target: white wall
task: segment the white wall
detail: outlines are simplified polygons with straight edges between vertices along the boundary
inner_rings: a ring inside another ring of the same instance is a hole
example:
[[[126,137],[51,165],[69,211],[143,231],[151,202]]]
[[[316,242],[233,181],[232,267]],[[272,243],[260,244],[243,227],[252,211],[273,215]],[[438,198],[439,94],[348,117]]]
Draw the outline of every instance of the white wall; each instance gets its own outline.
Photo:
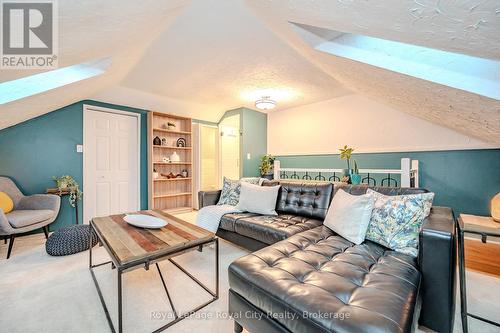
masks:
[[[338,153],[338,148],[346,144],[355,148],[356,152],[393,152],[496,148],[492,145],[399,111],[356,94],[354,94],[280,111],[268,113],[268,153],[275,155],[297,155]]]

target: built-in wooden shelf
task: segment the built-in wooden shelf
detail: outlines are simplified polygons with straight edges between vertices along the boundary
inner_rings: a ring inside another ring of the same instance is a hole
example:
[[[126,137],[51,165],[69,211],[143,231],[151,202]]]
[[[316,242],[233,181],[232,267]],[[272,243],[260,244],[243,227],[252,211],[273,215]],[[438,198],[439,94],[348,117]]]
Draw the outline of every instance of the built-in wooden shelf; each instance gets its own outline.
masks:
[[[188,178],[184,178],[178,177],[180,178],[160,178],[154,179],[155,182],[168,181],[177,181],[189,180],[193,179],[189,177]]]
[[[170,198],[182,196],[188,196],[192,195],[192,192],[185,192],[181,193],[172,193],[159,195],[155,195],[154,197],[155,199],[162,198]]]
[[[191,207],[177,207],[175,208],[162,210],[165,212],[168,213],[178,213],[189,212],[193,211],[193,208]]]
[[[153,131],[156,131],[166,133],[185,135],[190,135],[191,133],[191,131],[185,131],[171,130],[159,128],[154,128]]]
[[[160,148],[176,150],[178,149],[179,150],[190,150],[193,148],[191,147],[179,147],[167,146],[163,146],[153,145],[153,148]]]
[[[193,203],[193,186],[195,182],[193,171],[193,150],[195,150],[192,132],[192,119],[171,114],[167,114],[153,111],[148,113],[148,171],[149,209],[157,209],[171,212],[186,211],[191,211]],[[187,171],[188,177],[184,178],[167,178],[161,177],[154,179],[153,176],[154,172],[162,173],[171,172],[176,175],[184,171]],[[153,144],[156,137],[164,137],[171,145],[165,146]],[[163,162],[163,158],[169,158],[173,152],[176,152],[180,160],[179,162]],[[182,137],[185,141],[185,147],[177,147],[172,144]],[[172,123],[176,126],[168,130],[168,123]]]
[[[161,165],[190,165],[193,163],[189,162],[154,162],[155,166],[156,164]]]

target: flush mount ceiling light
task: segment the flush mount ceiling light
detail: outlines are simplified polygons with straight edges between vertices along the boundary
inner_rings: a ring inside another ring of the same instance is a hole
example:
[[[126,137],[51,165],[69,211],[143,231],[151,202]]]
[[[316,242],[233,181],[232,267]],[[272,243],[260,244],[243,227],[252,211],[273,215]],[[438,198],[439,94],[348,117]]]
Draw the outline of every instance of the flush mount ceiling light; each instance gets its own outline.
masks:
[[[256,109],[257,108],[261,110],[270,110],[275,108],[276,107],[276,103],[275,101],[270,99],[270,96],[263,96],[263,97],[255,102]]]

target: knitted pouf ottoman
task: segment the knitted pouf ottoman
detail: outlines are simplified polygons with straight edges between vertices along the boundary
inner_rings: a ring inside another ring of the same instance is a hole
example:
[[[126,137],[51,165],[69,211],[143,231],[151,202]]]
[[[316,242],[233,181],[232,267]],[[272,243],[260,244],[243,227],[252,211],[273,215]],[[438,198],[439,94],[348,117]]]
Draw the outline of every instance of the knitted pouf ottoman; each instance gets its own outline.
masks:
[[[49,255],[56,256],[60,256],[69,255],[88,250],[89,248],[89,234],[91,229],[89,225],[77,225],[73,226],[62,228],[52,233],[46,242],[46,251]],[[93,232],[92,247],[96,245],[98,240],[94,230]]]

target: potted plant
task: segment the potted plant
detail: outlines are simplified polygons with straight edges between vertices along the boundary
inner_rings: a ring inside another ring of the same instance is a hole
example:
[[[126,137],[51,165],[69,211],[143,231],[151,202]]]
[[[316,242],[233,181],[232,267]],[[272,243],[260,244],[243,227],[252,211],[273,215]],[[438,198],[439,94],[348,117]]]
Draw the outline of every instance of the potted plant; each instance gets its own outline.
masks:
[[[69,202],[72,207],[76,207],[76,201],[81,200],[83,192],[80,191],[78,183],[71,176],[67,175],[62,175],[64,176],[56,177],[54,175],[53,180],[55,181],[60,193],[65,192],[69,193]]]
[[[351,174],[350,175],[350,179],[351,183],[357,185],[361,183],[361,176],[359,173],[358,165],[357,164],[356,160],[353,160],[354,165],[354,169],[353,169]]]
[[[169,122],[167,122],[168,131],[169,130],[174,130],[176,127],[175,123]]]
[[[344,176],[348,176],[352,173],[350,167],[350,160],[352,153],[354,150],[355,149],[348,147],[346,144],[344,147],[339,149],[340,153],[340,158],[347,161],[347,169],[343,169],[343,174]]]
[[[261,176],[264,178],[271,180],[273,179],[273,175],[274,163],[275,157],[271,155],[267,154],[268,155],[264,155],[261,159],[261,164],[259,168]]]

